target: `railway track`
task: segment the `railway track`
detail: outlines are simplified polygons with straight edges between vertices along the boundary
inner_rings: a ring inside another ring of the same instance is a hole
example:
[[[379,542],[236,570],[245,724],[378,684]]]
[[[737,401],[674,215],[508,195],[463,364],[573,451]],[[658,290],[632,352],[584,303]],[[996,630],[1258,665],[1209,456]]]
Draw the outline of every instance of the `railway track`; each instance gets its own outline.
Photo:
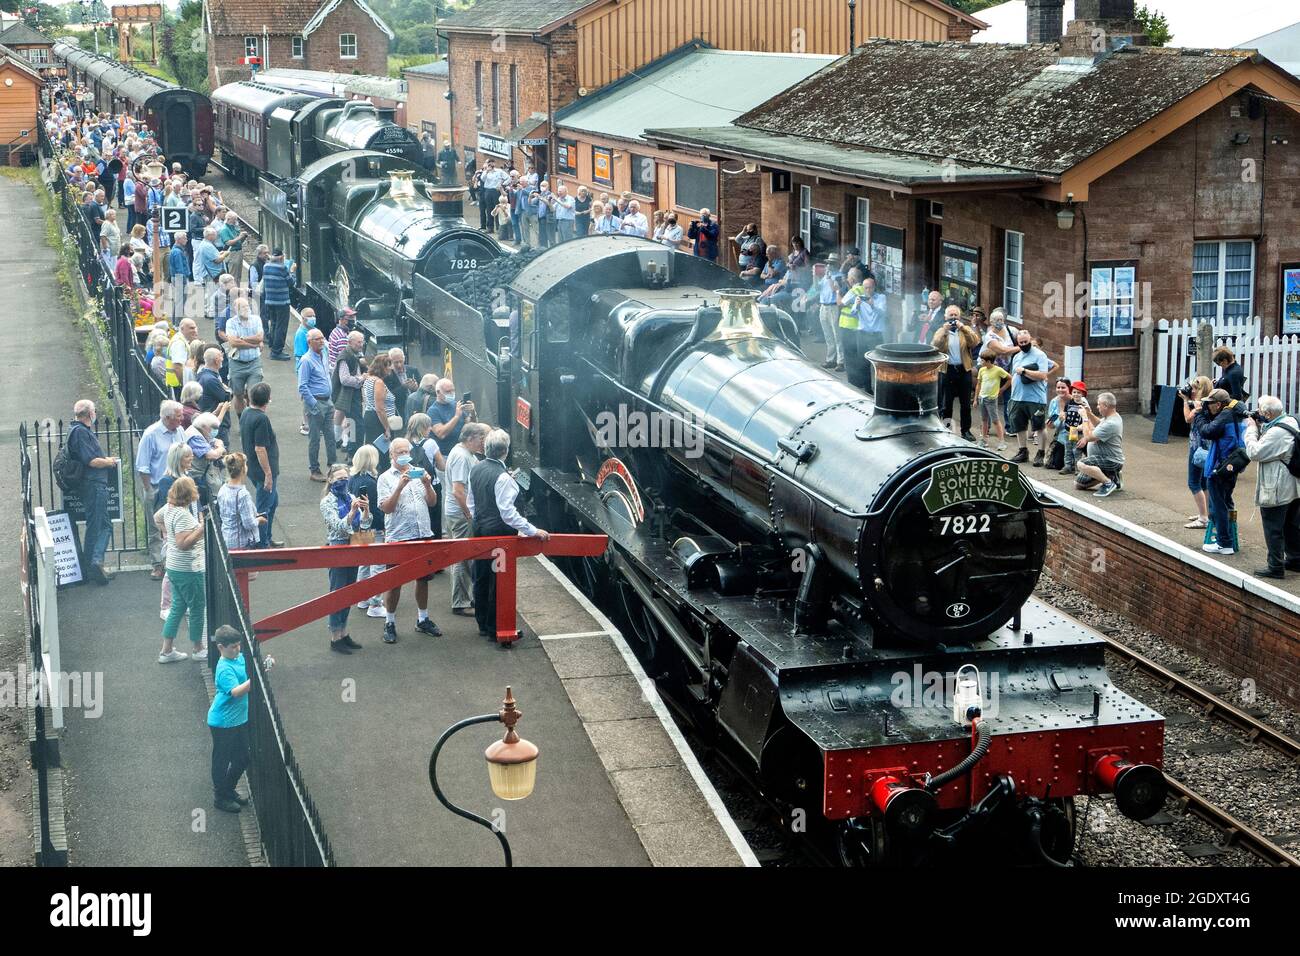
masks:
[[[1268,747],[1296,765],[1300,765],[1300,741],[1286,734],[1217,694],[1107,634],[1108,651],[1122,661],[1122,669],[1141,672],[1159,683],[1164,691],[1183,697],[1195,704],[1204,719],[1216,719],[1242,732],[1248,742]],[[1273,866],[1300,867],[1300,859],[1229,810],[1215,803],[1182,781],[1166,773],[1165,777],[1176,805],[1214,828],[1222,837],[1224,846],[1239,846]]]

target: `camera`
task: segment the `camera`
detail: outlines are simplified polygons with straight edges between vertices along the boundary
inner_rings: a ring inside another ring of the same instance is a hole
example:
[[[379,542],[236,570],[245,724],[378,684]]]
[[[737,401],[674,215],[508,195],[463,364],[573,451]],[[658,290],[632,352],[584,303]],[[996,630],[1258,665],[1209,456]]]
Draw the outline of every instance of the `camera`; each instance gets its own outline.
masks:
[[[1186,400],[1192,401],[1193,383],[1188,383],[1178,388],[1177,393],[1179,395]]]
[[[1256,409],[1249,412],[1248,417],[1257,424],[1255,425],[1262,427],[1268,420],[1260,410]]]

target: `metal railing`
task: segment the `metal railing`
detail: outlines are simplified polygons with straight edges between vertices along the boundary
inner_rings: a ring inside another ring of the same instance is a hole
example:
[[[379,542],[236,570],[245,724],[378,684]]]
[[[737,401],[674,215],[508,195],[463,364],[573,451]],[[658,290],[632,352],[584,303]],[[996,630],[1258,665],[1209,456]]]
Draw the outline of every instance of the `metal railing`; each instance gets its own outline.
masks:
[[[129,425],[111,427],[103,420],[98,420],[93,429],[105,455],[122,459],[120,497],[115,474],[109,480],[110,509],[116,504],[121,517],[110,522],[109,553],[121,553],[148,549],[148,526],[152,523],[153,504],[136,480],[134,464],[140,434]],[[25,504],[42,507],[48,512],[68,511],[73,522],[82,520],[81,503],[77,495],[66,495],[54,480],[53,461],[65,444],[70,425],[61,420],[48,420],[20,425],[20,443],[25,473],[23,491]]]
[[[241,644],[252,685],[249,694],[248,736],[249,748],[248,781],[268,863],[273,866],[330,867],[336,864],[318,812],[306,786],[285,731],[266,672],[259,642],[251,639],[252,627],[235,579],[217,516],[209,514],[205,522],[207,617],[209,637],[209,665],[215,667],[219,652],[211,636],[222,624],[233,627],[241,634]]]
[[[20,574],[29,642],[26,663],[32,678],[39,685],[44,664],[41,603],[42,595],[38,585],[37,550],[39,546],[37,539],[33,493],[33,466],[28,451],[28,431],[25,423],[19,425],[20,485],[23,509]],[[49,735],[46,725],[45,700],[38,700],[31,710],[31,763],[35,779],[36,821],[39,831],[39,864],[44,865],[66,865],[66,848],[61,850],[54,845],[51,833],[51,772],[55,759],[51,757],[52,748],[57,754],[57,743]]]

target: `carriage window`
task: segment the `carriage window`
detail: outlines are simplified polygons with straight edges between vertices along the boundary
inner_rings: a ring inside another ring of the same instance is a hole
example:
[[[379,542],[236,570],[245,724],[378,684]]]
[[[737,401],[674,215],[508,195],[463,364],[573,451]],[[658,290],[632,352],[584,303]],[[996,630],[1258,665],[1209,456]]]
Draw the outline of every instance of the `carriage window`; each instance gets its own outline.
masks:
[[[518,314],[519,344],[523,364],[529,368],[536,367],[536,356],[534,346],[535,316],[534,303],[526,300],[516,300],[516,308],[512,309],[511,317],[512,327],[515,323],[515,315]],[[512,328],[512,347],[514,337]]]

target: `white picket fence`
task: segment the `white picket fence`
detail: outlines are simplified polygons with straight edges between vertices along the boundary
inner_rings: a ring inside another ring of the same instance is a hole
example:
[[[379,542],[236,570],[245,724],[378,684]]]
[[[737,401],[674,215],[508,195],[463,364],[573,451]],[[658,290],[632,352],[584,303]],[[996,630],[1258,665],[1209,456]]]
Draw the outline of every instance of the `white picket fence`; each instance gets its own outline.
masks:
[[[1246,376],[1246,388],[1253,404],[1264,394],[1278,396],[1288,411],[1300,410],[1300,335],[1262,337],[1260,321],[1257,316],[1248,323],[1225,330],[1216,330],[1215,345],[1225,345],[1232,349]],[[1197,323],[1190,320],[1175,322],[1160,320],[1157,326],[1155,384],[1179,386],[1197,375],[1197,357],[1195,350]],[[1216,367],[1210,378],[1215,378],[1220,373]]]

